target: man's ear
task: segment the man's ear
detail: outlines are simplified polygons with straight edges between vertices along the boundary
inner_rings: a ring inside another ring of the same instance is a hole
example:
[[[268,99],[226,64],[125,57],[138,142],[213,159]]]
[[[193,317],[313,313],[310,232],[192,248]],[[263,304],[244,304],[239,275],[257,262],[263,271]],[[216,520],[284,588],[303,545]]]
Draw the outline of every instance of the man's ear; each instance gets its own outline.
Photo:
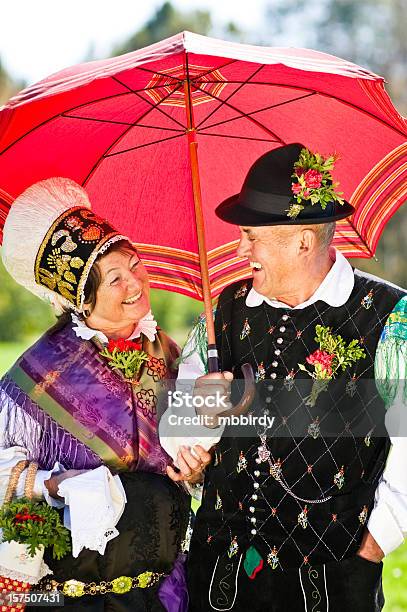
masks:
[[[311,229],[305,227],[301,230],[299,238],[300,238],[299,243],[299,254],[308,255],[315,249],[316,239],[315,232]]]

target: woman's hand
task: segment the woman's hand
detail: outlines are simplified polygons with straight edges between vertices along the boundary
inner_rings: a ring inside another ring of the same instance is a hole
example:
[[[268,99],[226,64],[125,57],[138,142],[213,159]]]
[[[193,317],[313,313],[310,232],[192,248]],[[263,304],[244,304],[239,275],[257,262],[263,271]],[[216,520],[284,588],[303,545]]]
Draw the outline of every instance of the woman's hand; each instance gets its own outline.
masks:
[[[65,480],[77,476],[89,470],[78,470],[72,469],[56,474],[52,475],[49,479],[44,481],[44,483],[51,497],[61,500],[62,498],[58,494],[58,489],[59,485]]]
[[[211,461],[211,455],[200,445],[193,446],[194,455],[189,448],[185,446],[181,446],[177,455],[177,462],[180,471],[178,473],[172,466],[167,466],[167,474],[174,482],[185,481],[192,484],[195,484],[203,480],[203,472],[205,468]]]

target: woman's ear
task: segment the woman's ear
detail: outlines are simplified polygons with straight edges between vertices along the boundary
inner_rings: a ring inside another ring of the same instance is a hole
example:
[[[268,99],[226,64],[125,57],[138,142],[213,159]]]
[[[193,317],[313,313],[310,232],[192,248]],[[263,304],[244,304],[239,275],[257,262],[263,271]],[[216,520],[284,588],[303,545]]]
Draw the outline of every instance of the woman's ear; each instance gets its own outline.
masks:
[[[91,304],[89,303],[84,303],[82,313],[84,318],[86,319],[90,316],[91,312]]]

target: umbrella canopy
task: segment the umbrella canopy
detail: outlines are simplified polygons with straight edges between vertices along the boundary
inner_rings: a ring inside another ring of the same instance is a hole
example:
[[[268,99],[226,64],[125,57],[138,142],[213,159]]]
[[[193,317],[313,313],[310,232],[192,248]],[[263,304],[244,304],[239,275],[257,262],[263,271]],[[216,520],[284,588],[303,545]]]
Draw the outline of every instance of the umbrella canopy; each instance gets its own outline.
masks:
[[[202,298],[195,205],[202,205],[206,237],[200,248],[207,251],[212,297],[232,281],[250,275],[248,264],[235,256],[238,229],[217,219],[213,211],[219,202],[239,191],[250,164],[263,153],[283,144],[297,141],[324,155],[339,154],[334,174],[347,200],[357,209],[352,218],[338,222],[334,244],[347,256],[372,257],[385,223],[407,197],[407,122],[397,112],[384,89],[382,78],[347,61],[312,50],[259,47],[230,43],[185,32],[157,44],[120,57],[80,65],[62,71],[22,91],[0,110],[0,227],[12,200],[34,182],[54,175],[72,178],[87,189],[95,212],[108,218],[117,228],[137,243],[154,287],[172,289],[197,298]]]

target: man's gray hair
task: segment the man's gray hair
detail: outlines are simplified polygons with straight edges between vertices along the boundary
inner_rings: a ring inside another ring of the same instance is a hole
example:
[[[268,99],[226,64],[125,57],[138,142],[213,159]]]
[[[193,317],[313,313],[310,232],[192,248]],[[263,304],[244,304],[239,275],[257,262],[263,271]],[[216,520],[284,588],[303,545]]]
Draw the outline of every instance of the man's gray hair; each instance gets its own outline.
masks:
[[[331,222],[329,223],[318,224],[310,226],[316,234],[318,242],[322,250],[328,249],[331,244],[334,237],[336,226],[336,222]]]

